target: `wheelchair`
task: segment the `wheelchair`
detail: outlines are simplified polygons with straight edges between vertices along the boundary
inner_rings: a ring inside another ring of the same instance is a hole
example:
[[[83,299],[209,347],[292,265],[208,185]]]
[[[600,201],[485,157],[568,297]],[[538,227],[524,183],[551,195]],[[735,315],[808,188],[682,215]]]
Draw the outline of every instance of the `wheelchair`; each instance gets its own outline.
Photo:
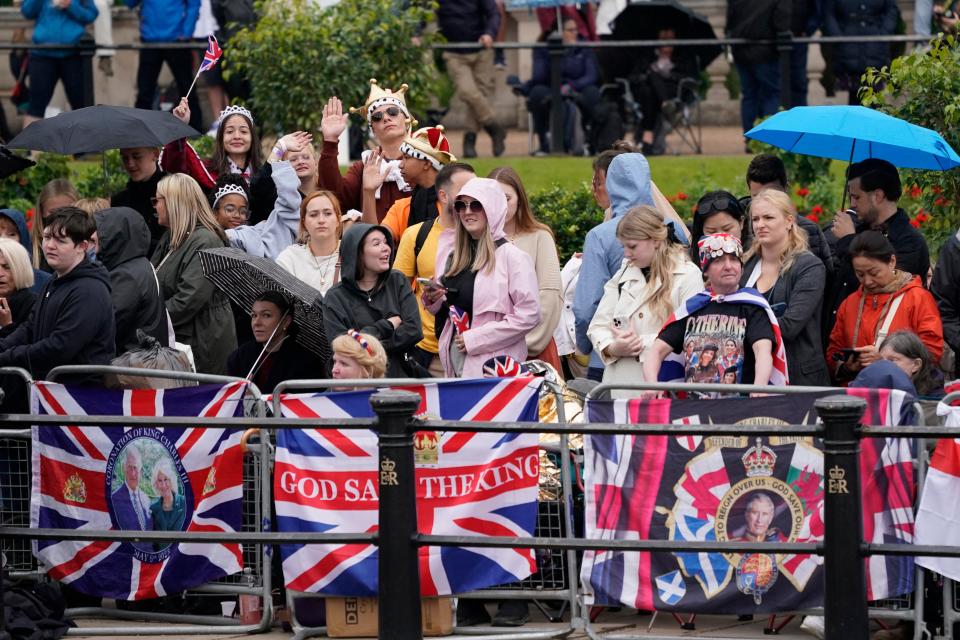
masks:
[[[698,79],[691,77],[684,77],[679,80],[675,94],[662,102],[661,110],[654,127],[654,139],[651,145],[652,151],[651,155],[680,154],[684,148],[688,148],[693,154],[702,154],[702,118]],[[615,77],[611,83],[605,84],[601,87],[601,92],[605,100],[616,104],[623,119],[625,130],[633,129],[634,140],[638,145],[642,138],[643,129],[642,124],[644,116],[642,103],[634,92],[634,87],[647,81],[646,74],[631,78]],[[666,137],[671,133],[676,133],[680,143],[672,148]]]

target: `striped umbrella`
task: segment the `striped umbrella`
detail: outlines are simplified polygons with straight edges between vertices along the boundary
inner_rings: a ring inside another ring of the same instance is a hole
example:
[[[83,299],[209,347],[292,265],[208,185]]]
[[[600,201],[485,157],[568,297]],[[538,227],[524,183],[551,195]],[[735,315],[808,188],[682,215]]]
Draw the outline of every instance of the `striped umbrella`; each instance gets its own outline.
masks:
[[[322,294],[288,272],[271,260],[251,255],[235,247],[200,250],[200,260],[204,276],[235,303],[249,313],[256,298],[266,291],[273,290],[283,293],[293,302],[293,322],[298,328],[295,338],[296,342],[318,355],[325,362],[329,361],[331,354],[329,343],[325,334],[322,312]]]

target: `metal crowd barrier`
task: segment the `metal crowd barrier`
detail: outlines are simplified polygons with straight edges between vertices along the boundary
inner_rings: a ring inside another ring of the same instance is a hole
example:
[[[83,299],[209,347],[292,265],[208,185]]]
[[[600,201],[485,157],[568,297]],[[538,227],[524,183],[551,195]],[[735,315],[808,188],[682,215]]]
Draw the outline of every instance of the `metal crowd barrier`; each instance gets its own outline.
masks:
[[[508,600],[513,599],[532,600],[537,603],[542,600],[562,600],[570,611],[570,628],[557,630],[517,629],[506,630],[492,627],[455,627],[454,633],[463,633],[491,640],[542,640],[564,636],[575,630],[579,621],[578,576],[575,550],[545,550],[536,557],[538,571],[524,581],[457,595],[458,599]],[[554,538],[572,538],[574,530],[572,512],[573,504],[572,481],[566,453],[569,449],[567,434],[561,434],[559,445],[554,450],[559,459],[562,489],[561,499],[556,501],[538,501],[538,536]],[[275,388],[271,398],[274,417],[280,417],[281,394],[295,391],[328,391],[335,387],[389,389],[458,381],[462,379],[410,379],[307,380],[293,380],[282,382]],[[325,635],[326,627],[305,627],[295,616],[294,600],[306,598],[320,600],[324,595],[287,591],[287,603],[295,640]],[[544,379],[544,388],[556,398],[558,422],[566,422],[562,386]],[[541,612],[550,617],[548,613],[541,607]]]
[[[0,496],[0,526],[30,527],[30,494],[32,485],[31,464],[31,432],[29,428],[0,430]],[[30,540],[20,539],[8,539],[0,547],[0,559],[9,576],[15,579],[39,579],[40,575]],[[25,384],[26,406],[29,407],[33,379],[29,372],[19,367],[0,367],[0,375],[12,375],[22,378]]]
[[[913,640],[921,640],[928,634],[924,621],[923,595],[924,587],[924,570],[917,565],[913,593],[869,603],[868,613],[871,619],[911,621],[914,625]],[[611,391],[619,390],[642,391],[652,390],[663,391],[672,395],[681,392],[717,392],[717,384],[682,383],[599,383],[587,394],[587,400],[609,399]],[[740,384],[736,385],[724,385],[724,390],[736,394],[765,393],[780,395],[838,392],[843,390],[835,387],[803,386],[783,386],[779,387]],[[777,634],[794,616],[809,615],[823,616],[823,610],[814,609],[809,611],[786,612],[770,615],[764,633]],[[929,459],[923,438],[917,438],[916,468],[917,472],[917,488],[922,487]],[[918,426],[926,425],[923,409],[918,400],[912,403]],[[586,619],[586,631],[592,640],[603,640],[604,636],[595,630],[588,615]],[[694,616],[685,621],[677,618],[683,630],[695,630]],[[625,636],[617,634],[617,640],[631,640],[650,637],[648,633],[641,636]],[[697,635],[705,640],[723,640],[722,638]],[[778,624],[774,621],[778,615],[787,618]],[[956,620],[960,620],[960,604],[958,604]]]
[[[244,625],[235,620],[221,616],[176,614],[124,610],[100,607],[86,607],[69,609],[65,614],[72,618],[98,618],[173,623],[177,626],[158,625],[149,627],[137,626],[76,627],[68,630],[67,635],[101,636],[126,635],[208,634],[227,634],[268,631],[273,617],[269,547],[258,548],[256,544],[243,543],[244,572],[189,590],[187,594],[201,594],[212,599],[222,596],[256,595],[262,599],[261,622],[251,625]],[[262,532],[263,513],[270,514],[272,494],[269,480],[272,467],[268,442],[262,441],[256,444],[246,444],[243,474],[243,517],[241,532]],[[252,418],[266,416],[264,402],[259,389],[253,383],[236,377],[124,367],[68,365],[55,368],[47,376],[48,381],[56,382],[58,378],[79,374],[105,375],[110,374],[166,379],[203,384],[225,384],[233,382],[245,382],[251,402],[245,402],[245,414]]]

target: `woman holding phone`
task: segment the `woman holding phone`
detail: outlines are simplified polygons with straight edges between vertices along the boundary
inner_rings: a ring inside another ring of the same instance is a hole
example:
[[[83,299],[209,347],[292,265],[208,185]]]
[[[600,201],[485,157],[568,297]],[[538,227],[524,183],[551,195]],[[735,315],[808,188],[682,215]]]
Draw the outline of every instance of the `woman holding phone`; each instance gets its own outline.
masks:
[[[689,297],[703,290],[703,279],[699,268],[690,261],[682,246],[671,242],[662,214],[652,207],[642,206],[629,210],[617,224],[617,237],[624,248],[624,259],[620,270],[605,284],[603,296],[588,330],[588,336],[604,364],[603,382],[644,382],[643,363],[646,349],[655,339],[671,313]],[[630,397],[630,391],[613,391],[613,397]]]
[[[923,288],[919,277],[897,269],[897,259],[892,245],[880,232],[871,230],[857,235],[850,246],[849,252],[860,287],[841,303],[826,353],[827,365],[837,383],[846,384],[863,368],[880,359],[880,346],[888,334],[901,330],[909,330],[918,335],[935,362],[940,360],[944,345],[942,325],[936,302],[931,294]]]

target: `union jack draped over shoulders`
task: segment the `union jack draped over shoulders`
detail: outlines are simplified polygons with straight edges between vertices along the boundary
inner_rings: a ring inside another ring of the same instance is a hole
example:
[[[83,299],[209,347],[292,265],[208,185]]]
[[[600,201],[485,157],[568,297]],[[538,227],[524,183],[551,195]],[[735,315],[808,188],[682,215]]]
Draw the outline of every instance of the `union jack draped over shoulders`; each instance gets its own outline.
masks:
[[[688,298],[665,322],[664,326],[687,317],[705,307],[711,302],[743,303],[754,305],[763,308],[771,324],[775,340],[772,350],[773,364],[769,384],[776,386],[786,386],[789,382],[785,349],[778,321],[767,300],[754,288],[741,288],[737,292],[727,295],[718,295],[705,290]],[[665,360],[658,377],[661,382],[683,381],[683,355],[670,354]],[[744,381],[746,385],[753,381]]]
[[[213,417],[241,416],[245,382],[161,390],[106,390],[37,382],[32,395],[32,413],[40,415],[103,415],[136,417],[138,423],[125,427],[78,427],[69,425],[33,428],[33,499],[31,505],[31,527],[72,529],[173,530],[227,532],[240,530],[242,494],[242,455],[239,429],[199,429],[150,426],[150,416],[190,416]],[[52,577],[90,595],[128,600],[146,599],[176,593],[243,570],[240,544],[157,543],[94,541],[36,541],[33,548],[42,568]]]
[[[536,521],[539,466],[537,435],[419,431],[416,435],[418,530],[440,535],[532,536]],[[277,524],[280,531],[375,532],[378,524],[377,439],[373,431],[320,430],[283,430],[279,433],[274,476]],[[537,421],[540,379],[526,378],[468,380],[403,388],[421,395],[420,415],[441,419],[491,421]],[[339,595],[375,595],[377,591],[377,548],[370,544],[281,546],[285,581],[289,589]],[[425,596],[457,593],[521,580],[536,570],[534,556],[531,550],[500,549],[420,548],[421,591]],[[348,418],[373,416],[369,401],[372,391],[287,395],[281,399],[282,415],[290,417]]]

